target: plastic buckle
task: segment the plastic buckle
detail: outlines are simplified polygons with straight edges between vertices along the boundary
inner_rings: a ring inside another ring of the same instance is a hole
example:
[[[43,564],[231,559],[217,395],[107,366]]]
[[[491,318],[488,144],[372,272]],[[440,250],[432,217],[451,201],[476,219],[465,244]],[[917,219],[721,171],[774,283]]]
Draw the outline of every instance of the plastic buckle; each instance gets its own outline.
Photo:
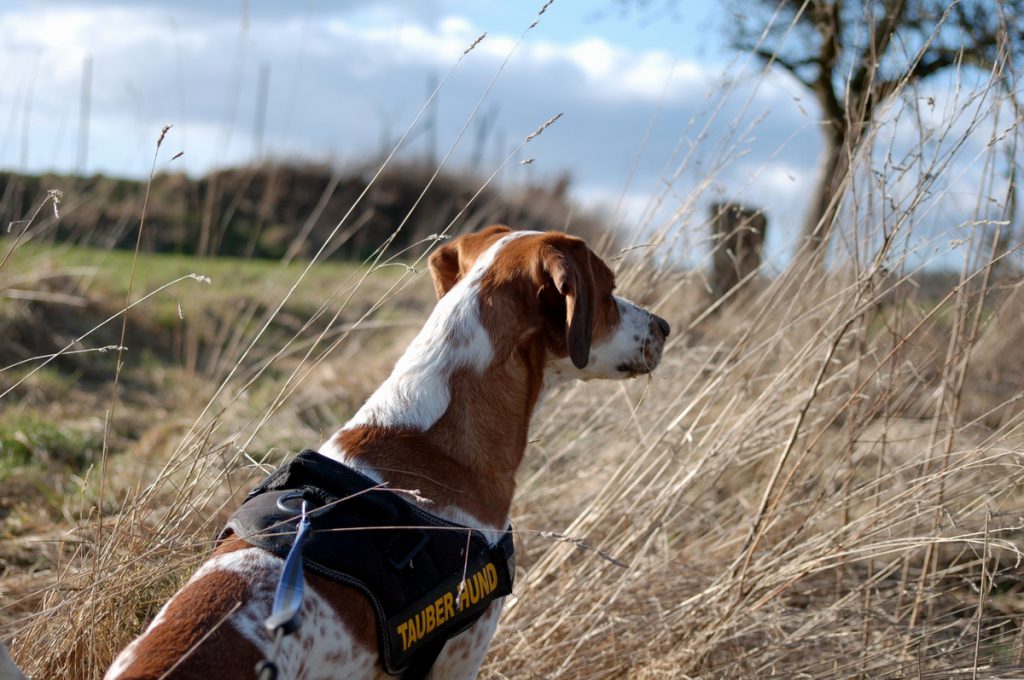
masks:
[[[411,563],[416,554],[418,554],[429,541],[429,535],[423,530],[403,530],[386,546],[385,552],[391,565],[397,569],[402,570]]]

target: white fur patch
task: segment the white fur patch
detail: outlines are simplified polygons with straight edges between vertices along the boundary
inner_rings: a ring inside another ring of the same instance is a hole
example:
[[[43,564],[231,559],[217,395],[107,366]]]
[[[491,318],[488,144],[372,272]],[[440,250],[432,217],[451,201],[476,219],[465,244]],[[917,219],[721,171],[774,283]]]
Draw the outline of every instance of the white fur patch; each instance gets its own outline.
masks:
[[[335,433],[331,438],[321,444],[317,450],[321,455],[339,462],[344,462],[346,458],[345,453],[341,448],[338,442],[336,441],[337,433]]]
[[[438,421],[447,409],[451,398],[449,383],[452,372],[466,366],[480,372],[489,366],[493,358],[493,346],[486,330],[480,322],[479,285],[484,275],[492,264],[498,251],[511,240],[534,232],[514,232],[501,238],[480,256],[470,271],[440,299],[423,328],[398,361],[391,375],[374,393],[343,429],[365,426],[414,428],[425,432]],[[340,460],[344,460],[344,452],[337,451]]]
[[[116,680],[124,671],[128,669],[135,659],[135,649],[141,639],[141,636],[132,641],[115,659],[113,663],[104,675],[104,680]]]
[[[275,660],[282,678],[328,679],[343,677],[375,677],[376,654],[356,644],[349,631],[330,605],[307,584],[301,613],[303,624],[297,632],[284,638]],[[203,565],[194,578],[200,578],[203,574],[215,569],[235,572],[250,583],[251,595],[245,605],[230,617],[229,623],[266,656],[272,653],[273,642],[264,625],[265,620],[271,612],[277,577],[283,567],[283,560],[261,549],[253,548],[233,552],[216,557]]]
[[[620,379],[630,377],[640,372],[648,372],[656,366],[660,357],[662,340],[657,340],[651,336],[652,315],[646,310],[623,298],[615,297],[620,317],[620,322],[614,333],[602,343],[592,347],[588,364],[582,369],[577,369],[568,357],[551,360],[545,370],[545,389],[572,379]],[[644,370],[621,370],[624,365]],[[653,361],[646,354],[655,354]]]

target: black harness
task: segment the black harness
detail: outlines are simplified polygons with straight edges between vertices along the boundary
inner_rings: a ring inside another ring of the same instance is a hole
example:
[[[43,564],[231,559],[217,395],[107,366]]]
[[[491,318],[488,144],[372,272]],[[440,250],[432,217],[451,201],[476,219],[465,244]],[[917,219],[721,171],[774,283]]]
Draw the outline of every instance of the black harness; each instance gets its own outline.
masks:
[[[425,677],[447,640],[467,628],[481,616],[491,602],[512,592],[514,568],[512,531],[508,529],[494,546],[479,531],[433,516],[355,470],[310,450],[303,450],[296,458],[280,467],[251,492],[227,524],[220,538],[233,534],[284,559],[295,538],[297,521],[303,499],[308,503],[311,532],[302,547],[302,568],[360,591],[369,599],[376,616],[381,661],[388,673],[409,678]]]

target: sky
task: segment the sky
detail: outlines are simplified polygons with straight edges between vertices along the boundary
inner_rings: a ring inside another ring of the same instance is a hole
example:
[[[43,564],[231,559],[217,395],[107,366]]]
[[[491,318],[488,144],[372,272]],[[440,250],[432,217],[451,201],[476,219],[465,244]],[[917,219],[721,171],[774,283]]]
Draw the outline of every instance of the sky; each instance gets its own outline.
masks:
[[[0,13],[0,167],[33,172],[53,170],[145,177],[161,127],[173,123],[157,168],[199,174],[263,157],[357,164],[381,157],[409,130],[399,157],[443,159],[453,169],[472,168],[486,176],[508,159],[495,181],[509,185],[570,175],[573,199],[618,223],[706,214],[708,202],[730,198],[766,209],[770,221],[769,250],[782,260],[808,201],[822,146],[814,102],[782,73],[767,73],[727,47],[728,4],[707,0],[623,4],[616,0],[557,0],[538,18],[540,3],[485,0],[278,1],[274,0],[5,0]],[[83,67],[88,60],[92,70],[87,145],[81,133]],[[563,117],[515,152],[529,134],[558,113]],[[444,79],[432,106],[414,123],[433,87]],[[914,133],[894,124],[893,132],[911,139]],[[265,110],[261,105],[260,81],[266,82]],[[465,55],[464,51],[483,33],[487,36]]]

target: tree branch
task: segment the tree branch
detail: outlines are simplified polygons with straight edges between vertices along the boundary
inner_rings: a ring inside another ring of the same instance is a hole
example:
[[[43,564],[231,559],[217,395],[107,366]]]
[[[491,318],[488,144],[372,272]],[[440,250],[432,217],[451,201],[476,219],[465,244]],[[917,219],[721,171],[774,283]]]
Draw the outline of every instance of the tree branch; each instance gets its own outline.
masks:
[[[890,95],[901,82],[916,80],[921,80],[959,63],[967,64],[987,70],[993,66],[993,60],[985,55],[978,44],[971,49],[954,50],[950,49],[943,49],[923,55],[904,76],[879,83],[880,88],[885,87],[890,88]]]
[[[768,66],[777,65],[781,67],[787,71],[805,87],[809,89],[813,89],[812,82],[801,74],[800,69],[813,65],[817,62],[816,58],[810,57],[796,61],[792,61],[771,50],[760,48],[753,48],[753,54],[764,61]]]
[[[875,78],[877,67],[884,56],[897,29],[904,20],[906,7],[906,0],[896,0],[896,4],[883,15],[880,20],[873,23],[871,33],[864,53],[857,56],[858,69],[851,79],[851,85],[855,92],[862,95],[871,91],[871,85]],[[868,98],[864,98],[865,105]]]

